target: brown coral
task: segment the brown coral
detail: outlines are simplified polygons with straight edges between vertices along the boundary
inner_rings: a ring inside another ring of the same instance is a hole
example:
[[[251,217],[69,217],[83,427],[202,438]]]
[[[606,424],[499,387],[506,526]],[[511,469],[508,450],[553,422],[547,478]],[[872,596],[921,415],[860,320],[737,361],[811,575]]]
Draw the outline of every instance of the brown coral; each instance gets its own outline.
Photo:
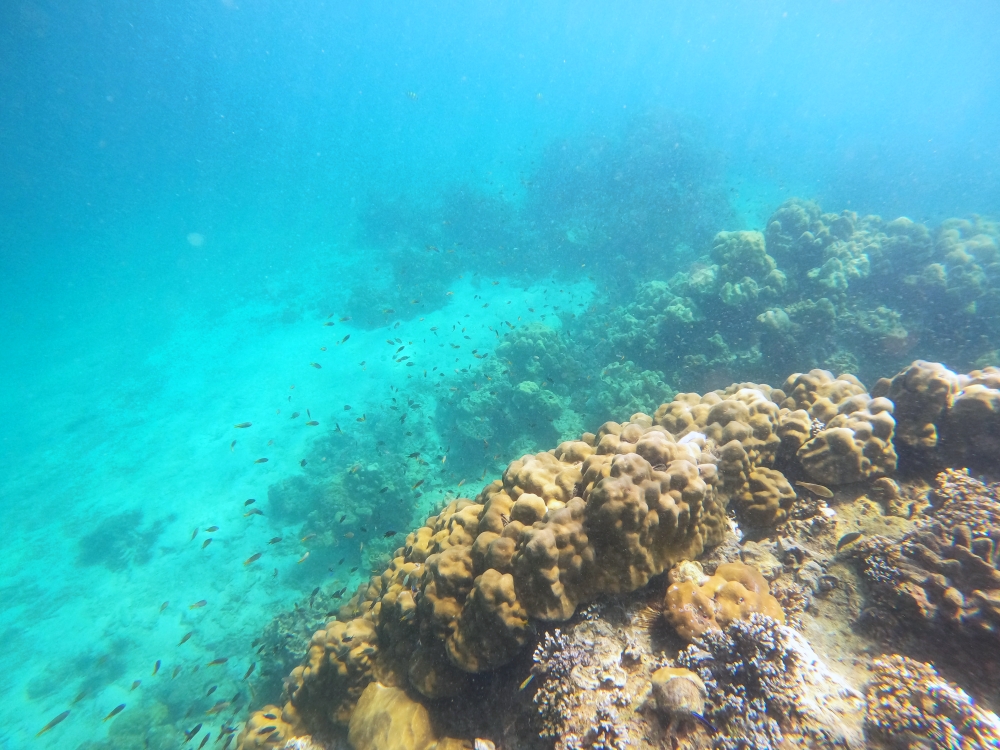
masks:
[[[698,580],[677,580],[668,587],[665,597],[663,615],[684,640],[692,641],[709,630],[720,630],[734,620],[748,618],[753,613],[764,614],[783,624],[785,620],[784,613],[779,603],[769,592],[767,581],[758,570],[743,563],[737,562],[719,565],[714,575]]]

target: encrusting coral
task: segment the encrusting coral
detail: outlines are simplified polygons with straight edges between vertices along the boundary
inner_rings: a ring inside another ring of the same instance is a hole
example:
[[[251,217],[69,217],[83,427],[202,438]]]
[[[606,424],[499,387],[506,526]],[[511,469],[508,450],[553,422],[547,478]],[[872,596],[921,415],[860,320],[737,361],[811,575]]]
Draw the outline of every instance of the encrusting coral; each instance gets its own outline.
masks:
[[[666,591],[663,616],[685,640],[691,641],[701,636],[708,630],[721,630],[734,620],[747,618],[754,613],[765,614],[781,624],[786,620],[779,602],[769,593],[768,583],[758,570],[741,562],[720,564],[712,576],[683,575],[684,565],[671,571],[671,584]]]
[[[1000,746],[1000,720],[994,713],[978,707],[964,691],[940,677],[932,666],[900,655],[892,655],[874,660],[873,678],[867,689],[867,704],[865,719],[867,733],[899,748],[925,747],[975,750]]]
[[[380,575],[372,577],[311,640],[306,660],[289,676],[284,717],[297,734],[324,732],[348,726],[361,696],[374,685],[406,692],[413,700],[455,697],[471,688],[473,674],[495,670],[511,662],[534,638],[537,627],[571,618],[579,607],[604,595],[634,592],[681,561],[694,560],[729,535],[728,505],[747,526],[768,527],[788,519],[796,496],[785,474],[833,485],[876,480],[896,469],[894,402],[885,396],[872,397],[855,377],[815,370],[790,376],[781,389],[745,382],[702,395],[681,393],[649,415],[637,412],[626,423],[607,422],[596,432],[511,462],[500,480],[489,483],[475,499],[455,499],[408,536]],[[666,597],[667,615],[686,639],[738,638],[746,627],[762,638],[785,617],[761,573],[744,564],[720,564],[710,580],[674,582]],[[980,585],[983,565],[995,565],[995,539],[988,546],[973,525],[952,520],[947,502],[935,522],[949,534],[923,529],[937,538],[937,549],[925,537],[911,539],[943,559],[942,576],[956,564],[968,567],[968,581],[959,585],[963,605],[993,611],[995,586]],[[995,385],[992,372],[961,376],[968,387]],[[755,730],[772,740],[779,735],[763,717]],[[779,701],[762,715],[787,717]],[[244,730],[243,747],[261,746],[256,737]],[[932,413],[909,404],[906,415]],[[957,599],[948,588],[939,599],[951,603]],[[619,743],[609,728],[607,743]],[[255,714],[253,727],[266,727]]]

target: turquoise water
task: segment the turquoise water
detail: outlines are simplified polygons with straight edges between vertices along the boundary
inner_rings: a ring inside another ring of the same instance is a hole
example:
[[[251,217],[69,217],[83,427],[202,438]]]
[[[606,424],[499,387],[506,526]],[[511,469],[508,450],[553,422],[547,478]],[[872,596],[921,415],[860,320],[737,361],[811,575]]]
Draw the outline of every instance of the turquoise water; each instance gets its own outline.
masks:
[[[0,8],[0,392],[3,518],[0,747],[73,747],[105,740],[115,723],[187,727],[221,696],[261,704],[242,676],[258,658],[251,644],[271,618],[320,587],[354,587],[393,545],[382,534],[406,530],[467,481],[476,491],[512,458],[508,444],[459,426],[454,397],[488,386],[470,374],[512,329],[534,322],[558,329],[595,304],[627,300],[641,279],[666,279],[704,252],[719,229],[760,228],[781,201],[796,195],[841,208],[933,223],[950,216],[1000,214],[1000,54],[993,38],[1000,12],[992,3],[720,3],[707,7],[593,3],[377,5],[367,9],[320,2],[16,2]],[[615,413],[607,403],[516,447],[544,450],[563,432],[593,429]],[[33,736],[64,709],[69,718],[41,737]],[[342,533],[323,520],[347,512]],[[118,736],[115,747],[144,745]]]

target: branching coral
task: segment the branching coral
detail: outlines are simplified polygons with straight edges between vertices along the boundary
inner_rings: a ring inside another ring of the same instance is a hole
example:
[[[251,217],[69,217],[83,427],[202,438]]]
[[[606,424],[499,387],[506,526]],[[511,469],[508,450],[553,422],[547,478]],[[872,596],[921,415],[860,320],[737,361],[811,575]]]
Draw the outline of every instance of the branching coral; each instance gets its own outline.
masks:
[[[900,748],[923,746],[961,750],[973,750],[1000,746],[1000,720],[994,713],[979,708],[963,690],[941,678],[932,666],[898,655],[876,659],[873,665],[873,679],[868,687],[865,722],[868,733]]]

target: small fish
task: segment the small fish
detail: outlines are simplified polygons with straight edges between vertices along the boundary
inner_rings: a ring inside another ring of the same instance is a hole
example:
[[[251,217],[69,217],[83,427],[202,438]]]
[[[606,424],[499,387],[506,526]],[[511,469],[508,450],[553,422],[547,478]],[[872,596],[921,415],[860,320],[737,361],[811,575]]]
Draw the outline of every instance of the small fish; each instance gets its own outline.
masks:
[[[172,675],[172,679],[176,679],[176,677],[180,674],[181,670],[181,666],[176,666],[173,671]]]
[[[212,685],[209,689],[206,694],[206,697],[211,695],[212,694],[216,691],[218,687],[217,685]]]
[[[304,467],[303,468],[307,465],[307,461],[306,459],[302,459],[300,462],[300,467]]]
[[[169,601],[165,601],[161,604],[159,612],[161,613],[168,607],[169,603]]]
[[[326,321],[328,322],[324,322],[323,325],[325,327],[331,327],[335,325],[335,323],[331,321]]]
[[[278,543],[282,541],[282,537],[281,536],[278,536],[271,538],[267,544],[272,545]]]
[[[700,713],[696,712],[691,712],[691,716],[698,720],[706,728],[712,733],[716,734],[720,731],[711,723]]]
[[[135,690],[136,689],[141,685],[141,680],[134,680],[131,687],[130,692]]]
[[[346,322],[352,320],[351,316],[343,316],[339,318],[340,323],[341,322]]]
[[[338,342],[338,345],[341,344],[345,343],[350,338],[350,334],[346,334],[340,342]]]
[[[358,570],[358,568],[357,566],[350,568],[350,573],[352,573],[352,574]]]
[[[837,551],[861,538],[863,534],[857,531],[853,531],[843,535],[838,541],[836,547]]]
[[[352,532],[348,532],[344,534],[344,538],[350,539],[354,538],[354,533]]]
[[[124,710],[127,705],[123,703],[115,707],[102,721],[105,722],[112,718]]]
[[[315,426],[319,425],[319,422],[315,420],[311,420],[307,422],[304,424],[307,426]]]
[[[534,677],[534,673],[532,673],[520,684],[518,690],[522,691],[530,684]]]
[[[202,727],[202,723],[198,723],[195,727],[188,731],[184,731],[187,741],[189,741],[199,732]]]
[[[384,494],[390,488],[386,487],[382,487],[379,491],[379,494]]]
[[[363,414],[362,417],[356,419],[357,422],[365,422],[366,420],[366,414]]]
[[[235,440],[234,439],[231,443],[230,448],[231,452],[233,452],[236,444],[237,444],[237,441]]]
[[[199,750],[201,750],[206,744],[211,736],[211,733],[206,733],[203,738],[199,746]]]
[[[155,676],[158,672],[161,666],[161,660],[157,660],[154,665],[154,668],[152,672],[152,676]]]
[[[313,362],[311,362],[310,365],[311,366],[317,369],[322,369],[322,367],[319,363]]]
[[[197,527],[193,532],[191,539],[193,541],[196,537],[199,532],[199,530]]]
[[[248,428],[252,426],[252,422],[241,422],[243,423],[235,424],[234,427],[238,429],[243,429]]]
[[[203,549],[210,545],[212,541],[212,538],[208,538],[203,542],[202,546],[202,550]]]
[[[421,454],[420,453],[419,451],[408,454],[408,458],[419,458]]]
[[[258,515],[262,516],[264,515],[260,509],[255,508],[244,514],[244,517],[250,517],[248,516]]]
[[[392,530],[388,530],[390,531],[386,531],[383,535],[384,538],[390,538],[396,535],[398,531]]]
[[[425,480],[422,479],[418,481],[413,485],[412,484],[411,490],[415,490],[423,484]]]
[[[206,711],[206,715],[213,715],[219,713],[223,711],[231,705],[231,702],[229,701],[220,700],[212,707]]]
[[[244,676],[243,680],[245,680],[249,678],[254,671],[256,666],[256,662],[255,662],[250,665],[250,666]]]
[[[346,513],[344,514],[342,514],[338,522],[342,524],[346,519]]]
[[[257,552],[252,555],[244,561],[243,565],[246,566],[252,563],[261,558],[262,554],[261,552]]]
[[[796,485],[822,498],[831,498],[835,495],[831,490],[824,486],[818,484],[800,481],[796,481]]]
[[[255,499],[252,498],[245,501],[244,506],[248,506],[256,502]]]
[[[290,418],[290,419],[294,419],[298,417],[300,414],[300,412],[293,412]]]
[[[213,666],[222,665],[228,662],[228,657],[220,657],[208,662],[206,666]]]
[[[343,430],[340,428],[339,423],[335,423],[335,432],[339,433],[343,433]]]
[[[205,529],[205,531],[209,533],[213,533],[219,530],[219,526],[211,526]]]
[[[35,736],[38,737],[44,734],[52,729],[66,719],[69,715],[71,711],[66,710],[54,718],[43,727]]]
[[[300,564],[304,562],[310,556],[310,552],[307,551],[297,562],[297,564]]]
[[[316,537],[316,533],[311,533],[306,535],[300,539],[300,542],[305,542],[311,539]]]
[[[84,689],[78,693],[71,703],[72,706],[78,703],[88,694],[88,690]]]
[[[266,463],[270,460],[268,458],[264,457],[265,458],[260,458],[254,461],[255,464],[261,464]]]
[[[207,600],[201,600],[191,605],[189,605],[189,609],[193,609],[202,608],[207,605]]]

